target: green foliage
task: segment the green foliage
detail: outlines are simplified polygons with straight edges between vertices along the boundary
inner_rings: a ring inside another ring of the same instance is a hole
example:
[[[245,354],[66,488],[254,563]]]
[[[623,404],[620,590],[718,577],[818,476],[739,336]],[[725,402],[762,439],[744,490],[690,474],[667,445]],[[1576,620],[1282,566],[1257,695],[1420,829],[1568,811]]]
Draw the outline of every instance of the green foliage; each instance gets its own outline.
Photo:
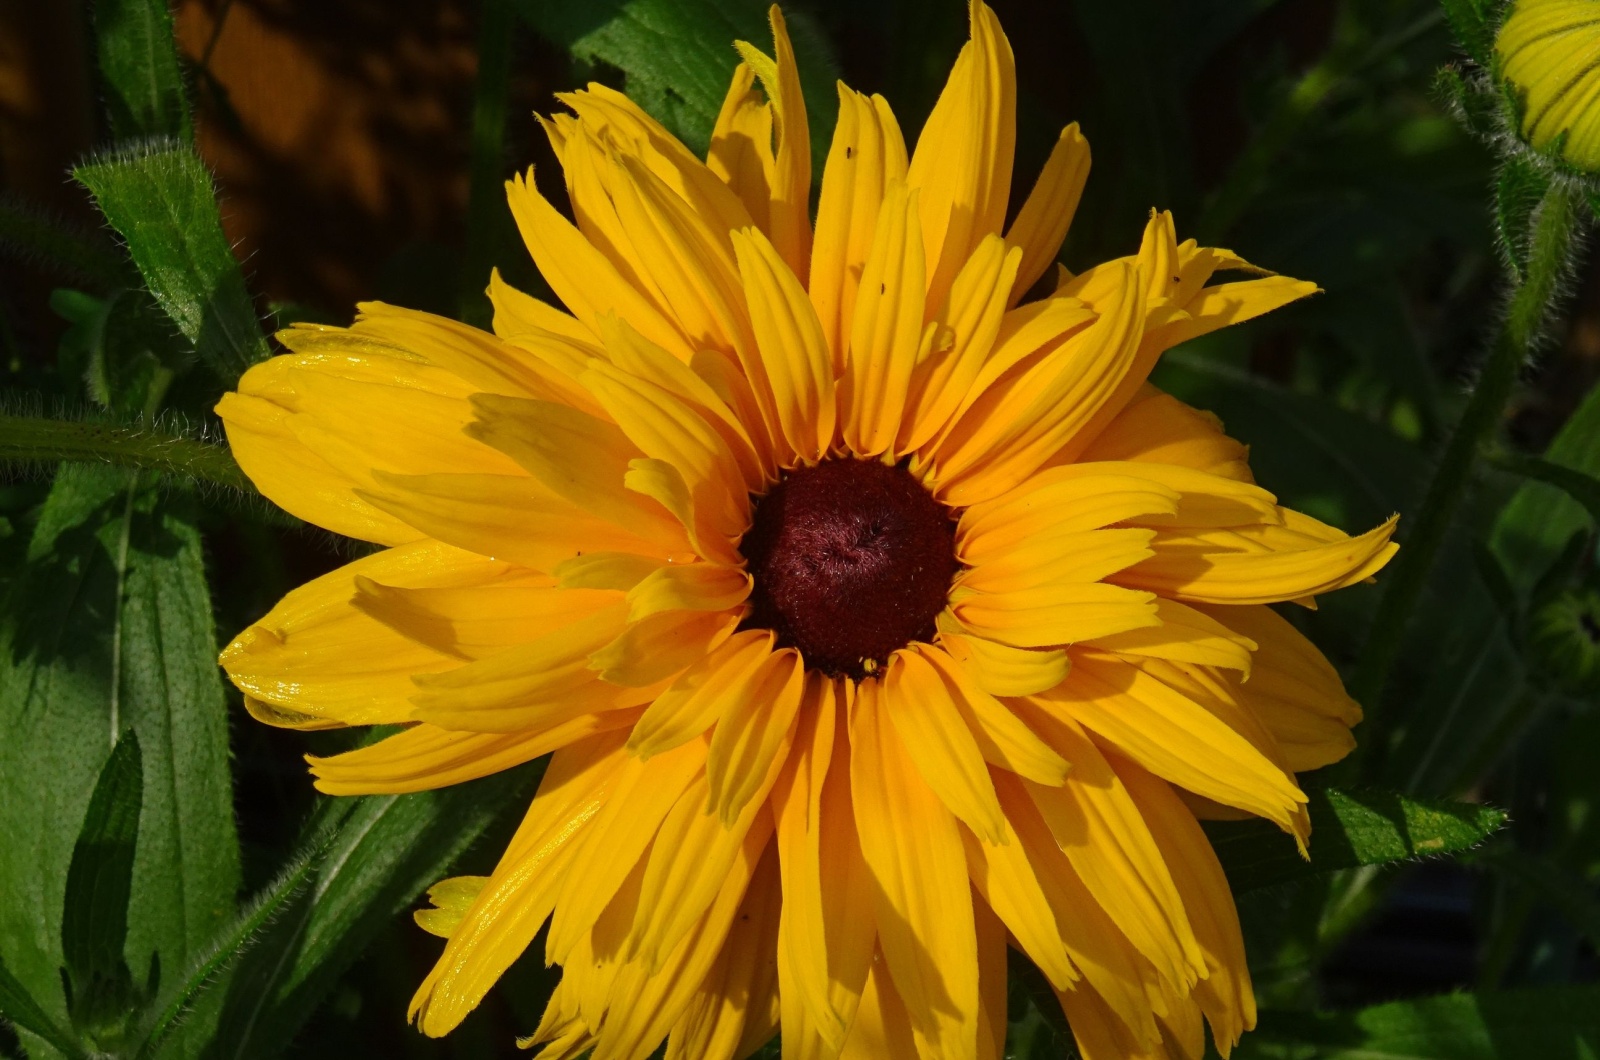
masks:
[[[173,36],[173,24],[169,6],[164,0],[97,0],[93,7],[98,58],[112,134],[120,139],[165,136],[192,139],[190,108]]]
[[[228,386],[251,364],[268,356],[250,295],[222,230],[210,175],[191,147],[158,141],[142,148],[112,153],[77,167],[73,174],[94,196],[98,207],[127,243],[128,249],[157,302],[223,384]]]
[[[1533,215],[1549,187],[1550,175],[1544,168],[1535,165],[1526,154],[1517,154],[1506,160],[1498,176],[1495,191],[1495,217],[1500,246],[1519,282],[1526,278],[1533,230]]]
[[[1340,1014],[1267,1014],[1256,1032],[1247,1036],[1234,1055],[1244,1060],[1540,1060],[1584,1060],[1600,1048],[1600,989],[1585,986],[1530,989],[1480,994],[1457,994],[1414,1001],[1400,1001]]]
[[[125,468],[154,470],[170,476],[254,495],[254,489],[226,447],[144,422],[128,425],[38,417],[0,415],[0,461],[40,464],[68,461],[106,464]]]
[[[330,800],[322,804],[310,828],[311,836],[330,832],[307,893],[264,931],[228,986],[217,1040],[228,1043],[229,1056],[242,1058],[277,1055],[338,980],[339,976],[375,935],[416,902],[423,891],[448,873],[450,866],[497,818],[527,803],[543,762],[436,792]]]
[[[65,1056],[76,1059],[86,1055],[83,1046],[53,1020],[4,964],[0,961],[0,1018],[12,1024],[19,1029],[31,1033]]]
[[[1442,0],[1442,6],[1452,30],[1469,58],[1484,68],[1491,65],[1494,48],[1494,37],[1497,26],[1497,5],[1494,0]]]
[[[0,958],[56,1020],[68,1011],[61,984],[63,904],[74,844],[107,753],[118,735],[131,729],[142,749],[144,794],[128,909],[125,957],[136,982],[153,986],[185,966],[228,916],[239,880],[223,695],[215,660],[211,607],[190,505],[178,496],[164,500],[139,473],[100,467],[66,467],[58,475],[32,534],[25,569],[12,587],[0,626],[0,789],[26,795],[0,800],[0,894]],[[199,1015],[184,1032],[203,1036],[206,1021]]]
[[[135,989],[124,956],[127,933],[127,917],[143,797],[143,762],[137,736],[131,728],[118,739],[98,777],[71,858],[67,876],[61,931],[64,976],[73,1023],[99,1044],[110,1047],[120,1044],[127,1013],[134,1003]]]
[[[1542,478],[1522,485],[1506,505],[1490,536],[1491,547],[1504,564],[1514,584],[1526,591],[1549,568],[1575,533],[1595,523],[1583,504],[1566,491]],[[1565,468],[1591,479],[1600,476],[1600,389],[1593,389],[1569,419],[1543,455],[1542,465]]]
[[[1391,792],[1323,790],[1308,791],[1312,833],[1310,860],[1301,858],[1292,839],[1265,821],[1209,822],[1206,828],[1236,894],[1331,871],[1462,851],[1473,847],[1503,826],[1507,815],[1494,808],[1458,803],[1409,799]]]

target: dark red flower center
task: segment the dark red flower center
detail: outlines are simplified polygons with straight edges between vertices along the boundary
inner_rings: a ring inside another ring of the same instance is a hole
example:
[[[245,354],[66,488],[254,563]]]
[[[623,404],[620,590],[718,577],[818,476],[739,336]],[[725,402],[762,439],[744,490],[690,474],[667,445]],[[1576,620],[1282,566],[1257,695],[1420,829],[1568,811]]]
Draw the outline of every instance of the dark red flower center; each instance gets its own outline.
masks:
[[[779,645],[799,648],[809,669],[860,678],[910,641],[931,639],[958,565],[954,549],[954,523],[949,512],[904,467],[844,458],[788,472],[755,506],[752,524],[740,546],[754,581],[746,627],[776,630]]]

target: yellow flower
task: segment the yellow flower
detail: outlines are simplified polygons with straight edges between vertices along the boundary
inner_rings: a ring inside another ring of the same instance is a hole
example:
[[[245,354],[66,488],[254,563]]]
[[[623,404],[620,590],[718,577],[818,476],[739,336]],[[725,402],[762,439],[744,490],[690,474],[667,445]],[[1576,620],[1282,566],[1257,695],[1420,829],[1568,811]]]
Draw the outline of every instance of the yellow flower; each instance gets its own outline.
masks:
[[[1586,171],[1600,172],[1600,60],[1600,4],[1593,0],[1518,0],[1495,40],[1501,75],[1525,95],[1521,134],[1537,150],[1547,149],[1562,133],[1567,136],[1560,153],[1566,161]]]
[[[1293,774],[1343,757],[1360,713],[1319,651],[1269,608],[1367,580],[1391,557],[1393,521],[1356,538],[1275,503],[1218,422],[1145,383],[1164,348],[1311,294],[1313,285],[1256,271],[1230,252],[1176,241],[1171,214],[1153,214],[1137,254],[1059,280],[1052,294],[1024,302],[1056,256],[1090,166],[1086,141],[1069,125],[1008,229],[1016,88],[1010,48],[991,10],[974,2],[969,42],[910,158],[888,103],[844,88],[813,226],[807,121],[784,21],[773,9],[774,57],[745,45],[704,163],[622,95],[598,85],[561,97],[571,111],[545,123],[565,173],[576,226],[522,178],[508,188],[522,236],[566,313],[492,280],[494,335],[421,313],[369,303],[350,329],[301,325],[280,336],[292,353],[252,369],[218,407],[238,460],[267,496],[310,522],[388,547],[297,590],[226,649],[222,661],[258,719],[295,728],[403,723],[399,735],[312,764],[320,790],[336,794],[414,791],[462,782],[554,752],[535,800],[491,877],[444,880],[418,922],[449,941],[411,1008],[426,1034],[451,1031],[538,934],[564,975],[532,1040],[550,1057],[636,1058],[744,1056],[781,1028],[785,1057],[998,1057],[1004,1032],[1008,941],[1049,978],[1088,1058],[1201,1056],[1204,1018],[1224,1053],[1256,1017],[1235,908],[1196,815],[1259,814],[1305,842],[1310,828]],[[1254,275],[1213,285],[1219,269]]]

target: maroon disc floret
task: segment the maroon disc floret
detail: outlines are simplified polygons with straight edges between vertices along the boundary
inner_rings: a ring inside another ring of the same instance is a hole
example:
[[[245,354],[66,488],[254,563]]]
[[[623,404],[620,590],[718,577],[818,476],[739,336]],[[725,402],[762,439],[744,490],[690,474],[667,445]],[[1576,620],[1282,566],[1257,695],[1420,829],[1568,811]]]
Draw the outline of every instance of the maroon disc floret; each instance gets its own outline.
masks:
[[[808,668],[858,678],[910,641],[931,639],[958,565],[954,548],[954,523],[949,512],[904,467],[842,457],[789,472],[755,504],[752,525],[740,545],[754,580],[746,628],[770,628],[778,633],[778,645],[798,647]]]

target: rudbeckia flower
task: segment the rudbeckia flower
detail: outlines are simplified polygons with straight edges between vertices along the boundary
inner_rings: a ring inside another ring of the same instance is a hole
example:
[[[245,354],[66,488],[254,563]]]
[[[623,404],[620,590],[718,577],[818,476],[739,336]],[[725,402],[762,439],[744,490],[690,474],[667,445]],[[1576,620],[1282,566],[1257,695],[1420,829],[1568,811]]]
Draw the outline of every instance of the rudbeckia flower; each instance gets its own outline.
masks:
[[[1392,556],[1392,521],[1356,538],[1276,503],[1219,423],[1145,382],[1163,349],[1311,294],[1313,285],[1262,273],[1228,251],[1178,241],[1170,214],[1153,214],[1136,253],[1077,274],[1048,274],[1090,167],[1085,139],[1069,125],[1008,226],[1016,99],[1012,54],[994,14],[975,1],[971,36],[910,156],[887,101],[844,88],[813,221],[807,117],[782,16],[773,9],[774,54],[744,44],[704,162],[620,93],[592,84],[544,124],[564,169],[574,223],[524,178],[509,184],[510,205],[534,259],[565,311],[492,280],[493,334],[426,314],[369,303],[351,328],[297,326],[279,336],[291,352],[252,369],[218,407],[239,463],[268,497],[309,522],[386,547],[295,591],[226,649],[222,662],[257,719],[286,727],[405,726],[372,746],[311,761],[318,788],[332,794],[408,792],[451,785],[551,754],[536,796],[492,875],[443,880],[418,922],[447,940],[410,1013],[426,1034],[450,1032],[535,939],[563,976],[530,1042],[547,1058],[612,1058],[745,1056],[779,1032],[785,1057],[999,1057],[1005,1030],[1007,946],[1026,954],[1055,988],[1086,1058],[1201,1056],[1206,1019],[1224,1053],[1256,1017],[1235,907],[1197,816],[1258,814],[1305,842],[1310,828],[1294,775],[1344,756],[1360,713],[1319,651],[1271,608],[1367,580]]]

